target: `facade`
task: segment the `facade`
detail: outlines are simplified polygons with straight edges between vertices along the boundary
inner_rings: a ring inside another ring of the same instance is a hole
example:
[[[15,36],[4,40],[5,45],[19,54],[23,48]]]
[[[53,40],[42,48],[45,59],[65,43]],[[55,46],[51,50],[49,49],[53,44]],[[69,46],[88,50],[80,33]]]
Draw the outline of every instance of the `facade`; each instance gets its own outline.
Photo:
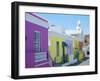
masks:
[[[74,57],[73,52],[73,40],[71,39],[67,39],[66,42],[67,46],[66,50],[67,48],[67,54],[69,58],[68,62],[69,61],[72,61],[73,59],[73,55]]]
[[[59,63],[63,63],[62,64],[70,62],[74,62],[74,53],[73,50],[74,52],[73,46],[74,42],[76,44],[74,41],[74,39],[72,37],[65,34],[63,29],[58,27],[57,29],[53,27],[51,29],[50,27],[48,32],[49,42],[49,51],[53,61],[59,64]],[[78,49],[80,47],[77,45],[74,46],[77,46]],[[77,43],[78,44],[78,40]]]
[[[90,36],[89,35],[85,35],[84,38],[84,44],[83,42],[84,46],[83,49],[85,56],[85,57],[89,57],[90,53]]]
[[[64,36],[58,33],[53,31],[49,31],[49,42],[50,42],[49,46],[49,50],[52,60],[56,63],[62,63],[63,59],[63,55],[62,42],[64,42],[64,38],[65,40]],[[64,50],[64,52],[65,52],[65,51]]]
[[[74,58],[78,59],[78,61],[82,61],[84,58],[84,54],[82,49],[83,47],[84,38],[83,31],[81,27],[81,24],[80,19],[77,23],[76,30],[65,30],[65,34],[71,36],[73,39],[73,48]]]
[[[80,41],[76,39],[75,38],[73,42],[73,46],[74,58],[76,58],[80,63],[84,58],[84,53],[82,49],[83,47],[83,42]]]
[[[26,68],[41,67],[45,67],[52,66],[52,64],[50,62],[48,48],[48,21],[45,20],[37,16],[33,13],[30,13],[26,12],[25,15],[25,50],[26,48],[25,55],[25,64],[26,62],[25,66]]]
[[[84,45],[86,46],[90,44],[90,36],[89,35],[85,35],[84,38]]]

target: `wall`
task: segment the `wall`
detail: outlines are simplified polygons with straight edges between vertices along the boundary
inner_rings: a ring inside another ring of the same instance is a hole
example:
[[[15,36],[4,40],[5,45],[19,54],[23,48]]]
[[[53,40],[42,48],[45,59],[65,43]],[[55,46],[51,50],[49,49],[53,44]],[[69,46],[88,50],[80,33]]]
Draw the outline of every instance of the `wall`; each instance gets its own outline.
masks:
[[[62,61],[62,55],[63,51],[62,47],[62,43],[64,40],[63,35],[60,34],[55,32],[50,32],[49,30],[49,38],[50,42],[49,51],[51,56],[54,62],[56,60],[57,63],[61,63]],[[59,42],[59,55],[57,55],[57,47],[56,42]],[[52,36],[52,34],[53,34],[53,35]],[[51,35],[51,36],[50,37],[50,35]]]
[[[11,64],[10,62],[11,62],[11,6],[10,5],[12,1],[14,1],[14,0],[2,0],[0,1],[0,81],[15,81],[14,80],[10,78],[10,69],[11,67],[10,67]],[[34,81],[56,81],[59,80],[59,81],[100,81],[100,73],[98,75],[67,76],[67,77],[55,77],[55,78],[39,78],[39,79],[27,79],[25,81],[33,81],[34,80]],[[99,5],[100,5],[100,0],[19,0],[19,1],[42,1],[42,2],[56,2],[61,4],[62,3],[65,4],[66,3],[66,4],[78,4],[78,5],[82,5],[85,4],[85,5],[96,5],[99,6],[99,13],[98,14],[100,14],[100,6]],[[100,62],[100,54],[99,53],[100,53],[100,50],[98,52],[99,52],[98,54],[98,57],[99,58],[98,61]],[[100,23],[98,24],[98,30],[100,30]],[[98,21],[100,21],[100,15],[98,16]],[[100,68],[100,63],[98,63],[99,65],[98,65],[98,68]],[[100,41],[100,36],[99,36],[98,41]],[[100,45],[100,42],[97,44]],[[97,47],[100,48],[100,46]],[[100,72],[100,69],[99,69],[99,72]],[[23,81],[23,80],[20,80],[20,81]],[[100,34],[100,32],[98,32]]]
[[[35,62],[34,64],[33,62],[34,60],[32,59],[36,59],[35,58],[34,45],[33,40],[34,42],[33,38],[34,40],[33,36],[34,36],[33,32],[38,31],[41,33],[41,38],[42,36],[41,40],[40,45],[41,43],[40,47],[41,46],[40,50],[41,48],[41,52],[46,52],[47,54],[48,50],[48,30],[49,29],[43,28],[42,27],[35,24],[29,23],[31,22],[26,21],[26,33],[27,37],[26,44],[26,64],[27,62],[26,67],[34,67]],[[47,39],[47,40],[43,40],[46,39]]]
[[[26,47],[26,58],[25,56],[26,60],[26,66],[27,68],[31,68],[40,63],[43,63],[47,61],[43,61],[38,63],[35,62],[35,57],[34,46],[35,46],[33,42],[34,42],[34,35],[35,37],[34,32],[36,31],[40,32],[40,37],[41,35],[40,39],[41,37],[40,42],[40,46],[41,52],[46,52],[47,55],[48,51],[48,28],[45,28],[37,24],[34,24],[34,22],[32,23],[27,20],[27,16],[26,19],[25,24],[26,30],[25,28],[26,34],[25,32],[26,36],[26,44],[25,42],[26,46],[25,49]],[[49,22],[44,22],[47,23]]]

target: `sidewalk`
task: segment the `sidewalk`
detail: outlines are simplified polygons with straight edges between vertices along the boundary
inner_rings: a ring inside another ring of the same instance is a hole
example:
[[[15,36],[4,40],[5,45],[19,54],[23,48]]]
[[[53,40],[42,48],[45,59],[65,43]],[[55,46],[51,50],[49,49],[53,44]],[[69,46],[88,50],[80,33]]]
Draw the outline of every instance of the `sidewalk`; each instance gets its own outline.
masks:
[[[85,59],[84,61],[80,62],[78,62],[77,60],[73,60],[72,62],[65,63],[61,65],[63,66],[71,66],[84,65],[89,65],[89,59]]]
[[[86,60],[79,64],[80,65],[89,65],[89,59]]]
[[[62,64],[62,66],[67,66],[77,63],[77,59],[75,59],[70,62]]]

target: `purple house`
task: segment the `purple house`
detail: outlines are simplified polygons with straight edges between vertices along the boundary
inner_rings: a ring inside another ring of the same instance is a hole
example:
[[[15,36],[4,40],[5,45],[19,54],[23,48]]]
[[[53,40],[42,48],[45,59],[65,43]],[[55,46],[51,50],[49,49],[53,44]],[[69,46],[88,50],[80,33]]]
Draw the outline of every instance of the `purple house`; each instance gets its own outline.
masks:
[[[73,44],[72,40],[66,40],[67,48],[67,54],[69,55],[73,54]]]
[[[48,21],[45,20],[39,17],[33,13],[26,12],[25,15],[25,66],[26,68],[41,67],[48,67],[52,65],[49,59],[48,48]]]

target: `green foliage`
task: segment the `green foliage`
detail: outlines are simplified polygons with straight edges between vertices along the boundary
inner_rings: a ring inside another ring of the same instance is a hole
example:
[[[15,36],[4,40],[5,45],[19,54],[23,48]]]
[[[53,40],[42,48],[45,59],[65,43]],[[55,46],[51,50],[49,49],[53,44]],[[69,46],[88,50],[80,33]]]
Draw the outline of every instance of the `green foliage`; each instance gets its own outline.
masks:
[[[78,61],[81,62],[84,60],[84,55],[83,51],[80,50],[79,53]]]

